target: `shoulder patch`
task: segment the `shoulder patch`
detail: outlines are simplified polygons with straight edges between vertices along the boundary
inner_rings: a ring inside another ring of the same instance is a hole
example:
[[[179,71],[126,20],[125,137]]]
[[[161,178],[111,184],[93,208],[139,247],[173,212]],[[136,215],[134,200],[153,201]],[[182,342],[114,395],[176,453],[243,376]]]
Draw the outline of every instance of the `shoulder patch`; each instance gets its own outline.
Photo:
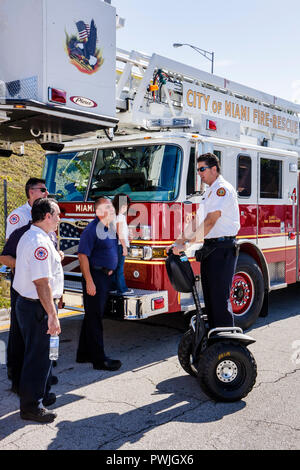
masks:
[[[46,248],[42,247],[38,247],[35,251],[34,254],[35,258],[39,260],[45,260],[48,256],[48,252]]]
[[[9,218],[9,223],[13,225],[17,224],[20,220],[20,218],[18,214],[12,214]]]
[[[225,188],[222,187],[218,189],[216,193],[217,195],[221,197],[226,195],[226,191]]]

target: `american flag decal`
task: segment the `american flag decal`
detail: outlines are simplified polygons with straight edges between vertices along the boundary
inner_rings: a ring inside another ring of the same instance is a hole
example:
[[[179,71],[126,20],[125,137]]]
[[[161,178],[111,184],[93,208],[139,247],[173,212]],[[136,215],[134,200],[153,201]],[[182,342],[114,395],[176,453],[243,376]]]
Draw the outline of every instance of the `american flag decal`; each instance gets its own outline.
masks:
[[[100,68],[104,61],[101,50],[97,46],[98,38],[97,27],[93,18],[89,24],[82,20],[76,22],[77,34],[69,36],[66,31],[66,51],[69,56],[71,63],[83,73],[91,74],[96,72]]]
[[[76,23],[76,24],[78,31],[80,41],[87,42],[90,32],[90,26],[82,21],[80,21]]]
[[[59,227],[60,243],[60,250],[61,250],[65,252],[65,254],[76,254],[78,248],[81,231],[75,226],[69,223],[63,222],[61,222]]]
[[[63,270],[66,272],[80,272],[79,265],[79,261],[77,257],[80,236],[85,226],[81,229],[77,228],[74,224],[74,222],[70,222],[62,221],[59,226],[59,230],[60,248],[64,253],[65,257],[63,261]]]

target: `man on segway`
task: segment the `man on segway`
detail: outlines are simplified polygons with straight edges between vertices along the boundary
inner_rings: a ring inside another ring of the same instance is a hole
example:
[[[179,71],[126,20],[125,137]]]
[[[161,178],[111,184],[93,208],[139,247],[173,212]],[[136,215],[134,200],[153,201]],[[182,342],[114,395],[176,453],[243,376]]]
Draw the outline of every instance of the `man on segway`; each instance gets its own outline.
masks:
[[[230,301],[230,292],[238,254],[238,250],[235,238],[240,226],[237,196],[234,189],[220,174],[219,159],[214,155],[209,153],[200,156],[197,161],[197,169],[203,182],[208,185],[198,212],[198,228],[190,236],[185,232],[170,249],[166,261],[166,269],[173,288],[179,292],[191,292],[195,303],[195,314],[191,319],[190,328],[181,339],[178,349],[178,359],[183,369],[189,374],[197,378],[203,390],[213,399],[227,402],[240,400],[250,392],[255,384],[257,373],[256,361],[246,346],[256,341],[252,338],[244,334],[241,328],[234,326],[233,316]],[[184,252],[189,245],[204,240],[203,249],[196,251],[196,259],[201,262],[201,278],[206,312],[203,316],[196,286],[196,279],[188,259]]]
[[[175,242],[172,253],[177,254],[186,249],[188,245],[204,239],[203,248],[196,253],[196,259],[201,262],[201,279],[205,306],[210,328],[233,326],[234,322],[230,301],[230,291],[237,261],[238,249],[236,242],[236,235],[240,227],[240,218],[236,191],[231,184],[226,181],[220,173],[220,165],[218,157],[209,152],[198,157],[197,162],[197,170],[202,182],[208,186],[197,214],[199,224],[195,233],[188,239],[182,237]]]

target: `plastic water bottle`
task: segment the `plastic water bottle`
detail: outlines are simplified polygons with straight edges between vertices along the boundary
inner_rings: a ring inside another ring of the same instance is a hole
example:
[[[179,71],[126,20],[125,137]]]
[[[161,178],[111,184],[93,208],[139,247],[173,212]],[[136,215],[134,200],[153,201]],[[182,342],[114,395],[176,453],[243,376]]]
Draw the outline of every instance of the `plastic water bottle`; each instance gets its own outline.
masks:
[[[57,360],[59,355],[59,336],[55,335],[54,336],[50,336],[50,340],[49,359],[51,360]]]

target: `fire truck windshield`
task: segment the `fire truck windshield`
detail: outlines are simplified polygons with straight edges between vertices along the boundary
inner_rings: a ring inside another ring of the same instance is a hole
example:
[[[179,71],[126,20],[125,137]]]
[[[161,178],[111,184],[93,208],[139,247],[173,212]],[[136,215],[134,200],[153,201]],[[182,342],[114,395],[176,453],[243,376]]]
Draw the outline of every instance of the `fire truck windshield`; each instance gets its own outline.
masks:
[[[147,145],[143,146],[133,146],[98,149],[90,186],[88,186],[93,165],[93,158],[95,149],[57,154],[47,154],[44,175],[49,192],[60,201],[84,201],[88,190],[88,200],[93,200],[102,195],[113,196],[120,192],[128,194],[131,200],[140,201],[150,200],[155,201],[170,201],[176,199],[179,188],[179,179],[182,156],[182,149],[175,145]]]
[[[60,201],[82,201],[84,200],[91,171],[94,152],[94,148],[93,150],[55,154],[47,154],[46,159],[43,176],[46,180],[46,183],[49,193],[55,196]]]
[[[167,201],[174,200],[177,196],[179,188],[179,179],[182,156],[182,150],[177,145],[147,145],[143,146],[138,146],[118,147],[102,149],[98,150],[96,162],[93,173],[88,200],[94,199],[102,195],[114,195],[120,192],[125,193],[134,201]]]

